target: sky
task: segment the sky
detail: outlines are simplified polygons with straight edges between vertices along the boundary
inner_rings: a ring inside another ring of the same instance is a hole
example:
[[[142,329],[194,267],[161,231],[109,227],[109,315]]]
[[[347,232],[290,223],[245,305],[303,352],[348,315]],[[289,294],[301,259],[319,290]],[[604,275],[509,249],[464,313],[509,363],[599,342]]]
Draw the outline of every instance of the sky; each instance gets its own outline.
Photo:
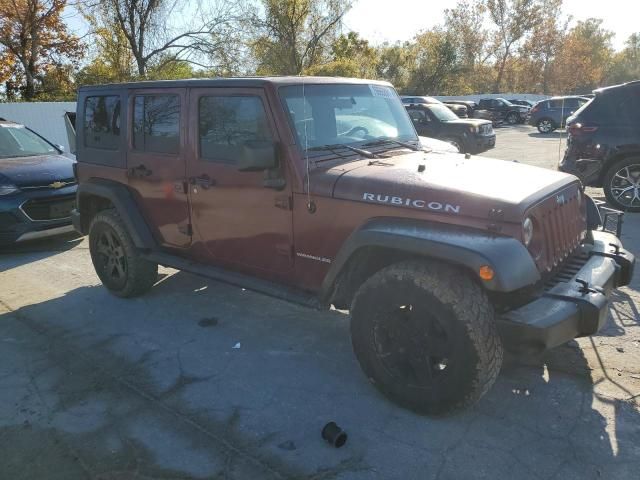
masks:
[[[357,0],[345,19],[346,30],[355,30],[363,37],[375,44],[387,41],[391,42],[409,40],[420,31],[442,22],[444,9],[455,7],[457,0]],[[640,32],[637,13],[638,5],[637,0],[564,0],[564,13],[572,16],[576,21],[592,17],[604,19],[604,28],[615,32],[616,36],[613,40],[613,45],[616,50],[623,48],[626,38],[634,32]]]
[[[353,30],[374,44],[409,40],[417,33],[442,22],[444,9],[455,7],[457,0],[354,0],[354,7],[346,14],[344,31]],[[604,19],[604,28],[617,33],[612,42],[616,50],[622,49],[628,36],[635,32],[640,32],[637,13],[638,6],[634,6],[639,0],[564,0],[564,13],[571,16],[576,20],[582,20],[591,17]],[[73,9],[67,8],[65,19],[74,32],[81,35],[87,31],[86,26]]]

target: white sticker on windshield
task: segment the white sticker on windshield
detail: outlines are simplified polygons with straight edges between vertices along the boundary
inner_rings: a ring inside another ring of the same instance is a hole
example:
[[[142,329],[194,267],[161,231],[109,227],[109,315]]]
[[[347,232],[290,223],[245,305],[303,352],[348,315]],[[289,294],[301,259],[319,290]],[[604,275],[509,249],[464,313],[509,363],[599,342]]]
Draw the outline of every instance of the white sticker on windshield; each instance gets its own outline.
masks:
[[[391,87],[376,85],[369,84],[371,92],[374,97],[393,98],[396,96],[394,91]]]

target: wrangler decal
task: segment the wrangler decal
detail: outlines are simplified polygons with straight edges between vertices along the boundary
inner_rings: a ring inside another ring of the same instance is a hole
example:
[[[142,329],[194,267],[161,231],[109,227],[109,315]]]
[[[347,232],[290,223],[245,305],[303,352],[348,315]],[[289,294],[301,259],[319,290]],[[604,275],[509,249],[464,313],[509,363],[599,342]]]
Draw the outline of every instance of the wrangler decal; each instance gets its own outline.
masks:
[[[460,214],[460,205],[455,205],[434,201],[427,202],[427,201],[420,199],[403,198],[395,196],[376,194],[365,192],[363,195],[363,200],[373,202],[385,204],[408,206],[423,209],[427,209],[435,211],[442,211],[448,213]]]

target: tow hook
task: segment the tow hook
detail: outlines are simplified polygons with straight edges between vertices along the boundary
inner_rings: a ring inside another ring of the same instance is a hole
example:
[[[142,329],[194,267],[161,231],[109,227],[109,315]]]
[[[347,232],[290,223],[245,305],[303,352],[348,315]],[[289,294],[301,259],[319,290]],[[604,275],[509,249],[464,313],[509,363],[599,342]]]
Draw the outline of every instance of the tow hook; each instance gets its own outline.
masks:
[[[604,293],[604,292],[601,288],[597,287],[591,287],[589,283],[589,282],[586,281],[581,279],[574,280],[582,286],[578,290],[581,294],[585,295],[591,293]]]

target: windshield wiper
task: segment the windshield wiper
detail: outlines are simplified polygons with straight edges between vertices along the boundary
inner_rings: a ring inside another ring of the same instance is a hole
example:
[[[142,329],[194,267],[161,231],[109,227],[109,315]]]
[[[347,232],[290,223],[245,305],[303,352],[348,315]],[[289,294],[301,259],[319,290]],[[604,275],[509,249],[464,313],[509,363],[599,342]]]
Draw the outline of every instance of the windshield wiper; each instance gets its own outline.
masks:
[[[426,148],[413,145],[409,143],[397,140],[388,138],[378,140],[368,143],[364,144],[364,146],[371,146],[382,145],[386,143],[392,143],[409,149],[413,151],[423,151],[428,153],[432,150]]]
[[[331,145],[327,145],[319,146],[308,148],[309,151],[320,151],[324,150],[333,151],[342,148],[350,150],[363,156],[370,159],[385,158],[367,150],[363,149],[344,144],[333,144]]]

